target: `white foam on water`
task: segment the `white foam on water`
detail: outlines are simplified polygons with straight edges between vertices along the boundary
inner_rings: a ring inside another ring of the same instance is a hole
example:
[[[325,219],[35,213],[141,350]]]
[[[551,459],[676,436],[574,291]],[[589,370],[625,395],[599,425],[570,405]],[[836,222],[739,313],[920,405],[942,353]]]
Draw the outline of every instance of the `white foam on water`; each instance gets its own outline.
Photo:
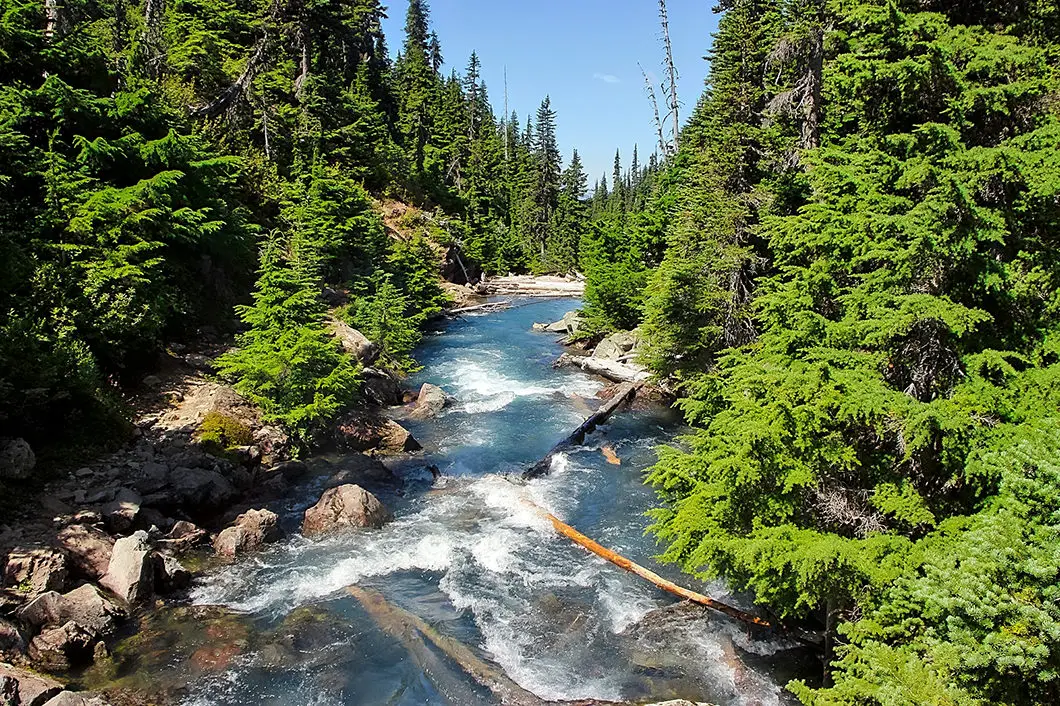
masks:
[[[490,360],[484,361],[479,358],[490,351],[475,350],[476,358],[458,357],[437,366],[437,374],[462,402],[453,410],[474,414],[499,411],[520,397],[532,397],[574,393],[586,397],[594,395],[604,386],[599,381],[581,374],[562,375],[556,383],[544,384],[529,382],[511,377],[503,372],[504,361],[495,356]]]

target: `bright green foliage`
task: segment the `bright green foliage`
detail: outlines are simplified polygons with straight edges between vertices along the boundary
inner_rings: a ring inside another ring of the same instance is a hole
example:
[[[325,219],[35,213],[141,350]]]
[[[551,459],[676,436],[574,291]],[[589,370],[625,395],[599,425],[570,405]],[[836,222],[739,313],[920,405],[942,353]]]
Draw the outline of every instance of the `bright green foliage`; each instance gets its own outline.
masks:
[[[344,353],[324,327],[325,308],[319,297],[319,257],[310,243],[300,238],[273,233],[262,248],[260,273],[252,305],[238,307],[240,318],[250,329],[238,338],[238,348],[217,360],[219,373],[235,380],[235,388],[262,408],[264,420],[279,422],[304,444],[310,443],[334,417],[354,400],[359,388],[357,365]]]
[[[683,449],[665,449],[651,476],[665,505],[654,512],[654,530],[668,545],[664,557],[703,577],[723,576],[783,617],[819,620],[825,607],[844,621],[832,689],[792,686],[803,702],[818,704],[1036,704],[1057,701],[1060,631],[1057,599],[1057,363],[1055,339],[1060,330],[1055,234],[1060,232],[1060,120],[1055,35],[1042,29],[1058,15],[1051,3],[1023,3],[999,14],[993,4],[866,1],[731,0],[712,51],[710,89],[696,109],[658,200],[673,199],[666,252],[643,306],[649,361],[658,373],[681,379],[689,396],[679,404],[696,430]]]

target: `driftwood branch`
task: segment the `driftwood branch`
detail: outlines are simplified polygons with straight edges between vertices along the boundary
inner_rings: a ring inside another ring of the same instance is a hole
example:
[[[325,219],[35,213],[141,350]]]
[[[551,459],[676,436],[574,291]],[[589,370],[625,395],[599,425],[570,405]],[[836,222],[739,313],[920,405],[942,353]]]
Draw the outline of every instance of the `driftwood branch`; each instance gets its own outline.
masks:
[[[615,411],[635,396],[641,385],[633,383],[624,383],[616,392],[614,396],[587,419],[570,435],[551,449],[547,455],[523,473],[523,479],[531,479],[546,475],[550,472],[553,458],[559,453],[584,442],[586,436],[593,431],[601,424],[605,423]]]
[[[346,591],[356,599],[377,624],[386,632],[399,640],[418,664],[434,682],[444,670],[423,642],[423,637],[456,664],[476,682],[489,690],[506,706],[623,706],[614,702],[591,700],[565,701],[546,701],[518,685],[498,667],[490,664],[461,642],[439,632],[420,617],[391,603],[379,592],[356,586],[348,586]],[[459,687],[438,685],[436,680],[437,685],[445,691],[458,691]],[[459,703],[471,703],[471,700],[463,700]]]
[[[565,353],[559,357],[553,367],[576,366],[587,372],[598,375],[614,382],[643,384],[650,378],[650,374],[642,368],[619,361],[602,359],[588,356],[576,356]]]
[[[464,313],[483,312],[490,312],[506,310],[512,307],[511,301],[499,301],[497,302],[489,302],[482,304],[470,306],[449,310],[445,312],[445,316],[457,316]]]

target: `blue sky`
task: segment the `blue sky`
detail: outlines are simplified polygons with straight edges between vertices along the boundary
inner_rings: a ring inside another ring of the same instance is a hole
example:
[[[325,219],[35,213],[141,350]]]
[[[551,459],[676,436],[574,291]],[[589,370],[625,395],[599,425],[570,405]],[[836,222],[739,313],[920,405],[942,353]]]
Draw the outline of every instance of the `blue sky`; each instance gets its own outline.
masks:
[[[432,25],[440,37],[447,73],[455,66],[462,73],[472,49],[477,51],[483,65],[483,75],[498,117],[503,112],[504,72],[507,66],[509,109],[518,111],[524,125],[527,112],[535,110],[547,93],[558,116],[558,136],[566,164],[574,147],[579,149],[592,185],[605,171],[610,182],[615,148],[619,148],[627,168],[634,143],[639,145],[642,162],[646,162],[657,141],[651,110],[638,63],[661,80],[662,51],[657,0],[433,0],[430,4]],[[711,11],[715,0],[669,0],[668,5],[675,62],[679,68],[683,119],[687,118],[700,94],[707,71],[706,55],[719,18]],[[385,29],[392,53],[401,50],[407,1],[391,0]]]

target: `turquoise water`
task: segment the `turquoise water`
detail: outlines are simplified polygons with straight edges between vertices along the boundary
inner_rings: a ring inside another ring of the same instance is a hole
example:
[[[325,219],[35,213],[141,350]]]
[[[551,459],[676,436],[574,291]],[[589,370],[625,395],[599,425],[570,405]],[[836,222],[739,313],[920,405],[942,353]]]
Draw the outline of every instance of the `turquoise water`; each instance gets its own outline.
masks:
[[[752,640],[737,624],[702,613],[648,614],[676,603],[670,596],[571,544],[523,503],[529,498],[598,541],[672,579],[712,595],[739,603],[719,585],[701,585],[652,559],[659,549],[644,532],[654,495],[642,483],[642,471],[654,461],[654,447],[681,431],[668,411],[622,413],[575,451],[558,458],[552,476],[523,484],[518,475],[587,416],[604,384],[578,371],[553,371],[551,364],[561,351],[554,334],[531,332],[533,322],[556,320],[579,303],[571,300],[521,301],[511,310],[457,320],[426,339],[416,356],[424,368],[411,382],[440,384],[457,401],[435,420],[405,423],[426,448],[424,454],[391,462],[403,482],[399,487],[374,489],[396,516],[384,529],[311,540],[296,535],[301,513],[318,498],[325,476],[310,482],[281,509],[292,537],[279,546],[208,575],[193,590],[195,604],[226,606],[242,613],[253,632],[232,662],[190,678],[181,697],[188,706],[262,704],[492,704],[498,701],[435,648],[412,649],[381,626],[344,588],[352,584],[381,593],[391,602],[473,649],[476,654],[538,697],[550,700],[603,699],[638,703],[679,697],[722,704],[786,704],[776,668],[789,662],[782,642]],[[600,449],[607,444],[621,460],[621,466],[609,463]],[[317,469],[342,467],[339,456],[317,462]],[[437,480],[428,469],[432,464],[443,472]]]

